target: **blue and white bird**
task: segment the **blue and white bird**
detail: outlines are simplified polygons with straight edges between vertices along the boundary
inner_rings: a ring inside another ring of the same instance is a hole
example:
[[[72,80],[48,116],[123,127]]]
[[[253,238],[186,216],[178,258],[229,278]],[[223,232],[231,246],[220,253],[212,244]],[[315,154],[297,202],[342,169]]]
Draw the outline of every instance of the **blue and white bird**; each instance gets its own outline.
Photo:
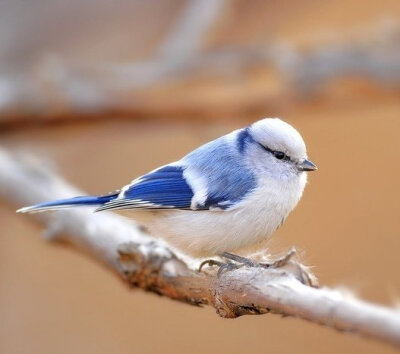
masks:
[[[305,143],[297,130],[287,123],[277,118],[267,118],[256,122],[242,129],[237,130],[199,147],[178,161],[158,168],[134,180],[119,191],[107,195],[95,196],[84,196],[47,202],[21,209],[17,212],[35,212],[79,206],[97,206],[96,211],[129,209],[134,219],[148,229],[153,235],[161,237],[187,255],[195,257],[208,257],[222,254],[224,252],[237,252],[268,238],[284,221],[300,200],[307,181],[307,171],[313,171],[318,168],[308,160]]]

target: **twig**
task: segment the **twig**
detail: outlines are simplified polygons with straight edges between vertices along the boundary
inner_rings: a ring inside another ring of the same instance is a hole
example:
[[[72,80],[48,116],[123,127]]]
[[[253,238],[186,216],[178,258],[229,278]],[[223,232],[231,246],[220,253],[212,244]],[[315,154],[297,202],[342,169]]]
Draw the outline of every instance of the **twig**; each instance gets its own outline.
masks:
[[[307,285],[308,279],[303,276],[307,273],[301,264],[293,261],[286,268],[268,269],[243,267],[239,269],[221,273],[219,278],[213,273],[200,273],[192,269],[162,242],[154,239],[144,233],[133,223],[122,217],[109,213],[94,214],[83,208],[35,215],[50,231],[51,236],[62,235],[65,240],[70,241],[89,251],[125,278],[130,283],[145,290],[194,305],[212,305],[222,317],[233,318],[248,314],[263,314],[268,312],[297,317],[345,331],[371,337],[400,347],[400,314],[393,309],[365,302],[328,288],[317,288]],[[25,205],[44,200],[70,196],[82,193],[51,172],[36,160],[19,157],[0,148],[0,197],[18,205]]]

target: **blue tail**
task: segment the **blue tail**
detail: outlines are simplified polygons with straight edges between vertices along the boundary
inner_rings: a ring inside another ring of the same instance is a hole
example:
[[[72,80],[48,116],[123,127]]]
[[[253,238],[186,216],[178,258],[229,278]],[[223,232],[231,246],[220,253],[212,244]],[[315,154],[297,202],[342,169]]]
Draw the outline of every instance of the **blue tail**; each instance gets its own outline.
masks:
[[[97,206],[102,205],[114,199],[118,196],[118,192],[113,194],[106,195],[100,196],[82,196],[66,199],[57,200],[48,202],[41,203],[36,205],[25,207],[16,211],[20,213],[37,212],[49,210],[53,210],[72,207],[79,206]]]

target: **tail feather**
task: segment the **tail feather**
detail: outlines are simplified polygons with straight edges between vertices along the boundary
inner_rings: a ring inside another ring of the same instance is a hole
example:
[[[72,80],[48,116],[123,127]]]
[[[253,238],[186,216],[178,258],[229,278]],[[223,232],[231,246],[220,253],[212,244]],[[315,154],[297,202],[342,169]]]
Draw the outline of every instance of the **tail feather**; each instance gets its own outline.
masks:
[[[99,196],[82,196],[71,198],[52,201],[42,203],[31,206],[25,207],[17,210],[18,213],[32,213],[44,211],[61,209],[66,208],[80,206],[98,206],[108,202],[114,199],[118,196],[118,192],[114,194]]]

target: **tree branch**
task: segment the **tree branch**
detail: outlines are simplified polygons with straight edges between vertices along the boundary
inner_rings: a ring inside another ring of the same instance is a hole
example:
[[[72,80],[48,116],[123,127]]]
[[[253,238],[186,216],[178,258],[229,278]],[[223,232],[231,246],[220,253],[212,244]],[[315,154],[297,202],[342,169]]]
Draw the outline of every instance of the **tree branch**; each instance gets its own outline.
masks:
[[[220,316],[230,318],[248,314],[263,314],[268,312],[297,317],[337,329],[371,337],[400,347],[400,314],[393,309],[365,302],[328,288],[316,288],[309,285],[313,282],[304,266],[293,260],[285,267],[273,269],[253,268],[243,267],[239,269],[222,273],[219,278],[213,273],[198,272],[192,269],[177,253],[170,250],[166,244],[147,235],[134,223],[122,217],[107,212],[95,214],[86,209],[74,209],[59,212],[34,214],[48,229],[47,237],[60,237],[89,251],[98,259],[107,264],[128,282],[138,287],[167,297],[194,305],[212,305]],[[51,172],[35,159],[14,155],[0,148],[0,197],[18,205],[32,204],[44,200],[61,198],[82,193]]]
[[[213,115],[217,112],[231,112],[238,101],[237,90],[230,91],[232,80],[247,78],[241,86],[253,88],[247,96],[244,90],[240,97],[240,107],[279,105],[283,101],[285,107],[293,101],[293,94],[299,99],[318,93],[324,85],[339,78],[364,78],[390,90],[397,90],[400,84],[400,29],[395,25],[362,30],[359,35],[350,40],[327,41],[323,46],[315,44],[305,51],[293,44],[279,41],[272,43],[201,50],[201,43],[225,4],[224,0],[207,1],[191,0],[155,56],[137,62],[99,64],[87,63],[72,63],[56,54],[46,56],[36,65],[37,70],[17,76],[0,74],[0,126],[9,126],[27,121],[53,121],[59,119],[99,118],[111,113],[122,115],[166,114],[172,110],[175,115],[184,112],[196,112],[201,106],[201,111]],[[273,80],[273,90],[265,89],[271,85],[269,79],[253,81],[249,72],[255,69],[261,69],[280,73]],[[209,100],[203,105],[204,95],[210,88],[209,84],[218,89],[225,99]],[[196,16],[204,22],[193,21]],[[193,15],[201,12],[201,17]],[[193,89],[188,91],[188,83]],[[200,82],[210,83],[202,86]]]

